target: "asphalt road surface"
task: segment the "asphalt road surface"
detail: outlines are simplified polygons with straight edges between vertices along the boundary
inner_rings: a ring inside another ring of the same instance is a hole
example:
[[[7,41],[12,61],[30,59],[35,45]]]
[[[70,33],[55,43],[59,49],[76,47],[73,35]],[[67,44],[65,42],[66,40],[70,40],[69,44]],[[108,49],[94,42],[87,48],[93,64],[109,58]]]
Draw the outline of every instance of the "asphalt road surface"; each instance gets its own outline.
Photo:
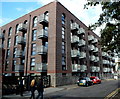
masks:
[[[69,88],[69,90],[64,90],[48,94],[44,96],[45,98],[46,99],[79,99],[86,98],[97,99],[101,98],[104,99],[104,97],[105,97],[112,92],[118,88],[120,88],[120,79],[119,81],[117,80],[110,80],[108,81],[104,81],[100,84],[96,84],[88,87],[79,86],[75,88]]]

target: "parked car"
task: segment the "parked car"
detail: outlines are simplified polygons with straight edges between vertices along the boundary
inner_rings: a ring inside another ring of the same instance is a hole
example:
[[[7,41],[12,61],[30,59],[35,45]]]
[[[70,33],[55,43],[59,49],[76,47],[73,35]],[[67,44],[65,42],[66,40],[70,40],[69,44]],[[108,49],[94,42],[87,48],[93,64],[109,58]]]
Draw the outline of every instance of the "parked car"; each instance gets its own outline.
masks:
[[[90,78],[93,82],[93,84],[101,83],[101,79],[100,78],[95,76],[91,76]]]
[[[77,85],[80,86],[88,86],[93,84],[92,79],[91,81],[89,77],[80,77],[77,82]]]

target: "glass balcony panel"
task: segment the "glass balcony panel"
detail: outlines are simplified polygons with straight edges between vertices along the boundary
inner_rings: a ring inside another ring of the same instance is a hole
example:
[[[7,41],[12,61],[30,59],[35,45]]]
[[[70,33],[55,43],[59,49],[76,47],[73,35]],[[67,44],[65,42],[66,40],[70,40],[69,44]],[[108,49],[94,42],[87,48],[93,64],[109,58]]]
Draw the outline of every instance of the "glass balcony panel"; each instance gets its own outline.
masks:
[[[36,71],[43,72],[47,71],[47,63],[37,63],[36,66]]]
[[[41,55],[42,54],[47,54],[48,50],[48,48],[47,47],[42,45],[43,46],[38,46],[37,49],[37,53]]]

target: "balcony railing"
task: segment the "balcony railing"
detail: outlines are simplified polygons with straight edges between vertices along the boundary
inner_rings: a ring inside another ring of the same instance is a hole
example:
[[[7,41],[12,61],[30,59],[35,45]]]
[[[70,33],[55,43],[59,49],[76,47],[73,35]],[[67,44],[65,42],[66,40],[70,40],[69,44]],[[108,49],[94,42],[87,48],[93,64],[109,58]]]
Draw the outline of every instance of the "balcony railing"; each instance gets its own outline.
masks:
[[[80,52],[80,56],[79,57],[80,59],[85,58],[86,58],[86,53],[84,52]]]
[[[48,50],[48,48],[42,45],[43,46],[38,46],[37,48],[37,52],[39,55],[46,54],[47,54]]]
[[[43,29],[39,30],[38,29],[37,36],[39,39],[42,38],[47,38],[48,36],[48,31],[46,31]]]
[[[80,28],[78,32],[79,36],[81,34],[85,34],[85,30],[82,28]]]
[[[94,51],[92,52],[98,52],[98,48],[96,47],[94,47]]]
[[[72,22],[71,29],[73,31],[77,31],[79,29],[79,25],[75,22],[73,24]]]
[[[91,72],[96,72],[96,67],[94,66],[91,67]]]
[[[24,72],[24,65],[16,65],[15,68],[15,72]]]
[[[76,50],[71,50],[71,57],[79,57],[80,55],[80,51]]]
[[[19,58],[23,57],[24,55],[24,54],[23,50],[17,50],[16,53],[16,57]]]
[[[108,69],[107,68],[103,68],[103,72],[108,72]]]
[[[80,69],[80,65],[78,64],[72,64],[72,71],[75,72],[79,71]]]
[[[106,57],[107,56],[107,52],[102,52],[102,56]]]
[[[79,43],[79,37],[77,36],[71,36],[71,43]]]
[[[83,40],[79,40],[78,46],[84,46],[86,42],[84,41],[86,40],[81,39]]]
[[[96,72],[99,72],[100,71],[100,67],[96,67]]]
[[[95,39],[91,42],[93,43],[97,43],[98,41],[98,39],[97,38],[93,38]]]
[[[90,51],[94,51],[95,48],[94,45],[90,45],[88,46]]]
[[[45,14],[41,14],[43,15],[40,15],[38,19],[39,23],[47,26],[48,24],[48,19],[45,18]]]
[[[90,58],[91,61],[95,61],[96,57],[93,55],[91,55]]]
[[[19,24],[19,31],[27,31],[27,25],[23,23]]]
[[[94,40],[94,36],[93,35],[89,35],[88,37],[88,41],[90,41]]]
[[[80,65],[80,68],[81,72],[85,72],[87,70],[87,66],[85,65]]]
[[[47,71],[47,63],[37,63],[36,66],[36,71],[43,72]]]
[[[93,62],[99,62],[99,57],[95,57],[95,61]]]
[[[17,40],[17,43],[20,44],[25,44],[26,41],[25,41],[24,37],[20,36],[19,36]]]

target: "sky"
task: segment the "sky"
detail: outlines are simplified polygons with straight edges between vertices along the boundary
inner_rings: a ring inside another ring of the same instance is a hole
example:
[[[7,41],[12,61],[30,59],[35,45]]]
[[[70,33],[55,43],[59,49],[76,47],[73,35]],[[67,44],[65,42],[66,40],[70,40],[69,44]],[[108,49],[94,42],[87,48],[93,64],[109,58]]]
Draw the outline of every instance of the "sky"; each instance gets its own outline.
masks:
[[[45,5],[46,4],[50,3],[51,2],[55,0],[0,0],[0,26],[2,26],[22,16],[32,11]],[[62,4],[72,13],[80,20],[86,25],[89,26],[89,25],[94,23],[97,22],[97,21],[99,17],[100,13],[102,13],[101,6],[91,7],[87,10],[88,9],[84,9],[84,3],[85,5],[87,1],[85,0],[57,0]],[[97,35],[101,36],[100,35],[100,28],[99,28],[94,31]]]

